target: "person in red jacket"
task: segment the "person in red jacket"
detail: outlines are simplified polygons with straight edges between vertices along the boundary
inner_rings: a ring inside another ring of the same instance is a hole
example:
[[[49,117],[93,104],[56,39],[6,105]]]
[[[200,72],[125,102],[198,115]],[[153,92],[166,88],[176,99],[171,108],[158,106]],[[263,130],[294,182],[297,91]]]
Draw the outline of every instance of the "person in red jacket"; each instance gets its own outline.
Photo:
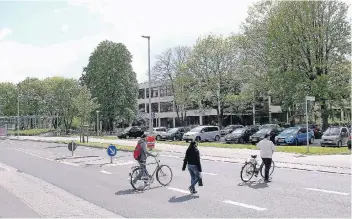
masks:
[[[201,167],[199,151],[197,147],[197,143],[193,141],[192,141],[189,146],[186,152],[182,169],[182,171],[185,171],[186,167],[187,163],[188,164],[188,168],[191,178],[191,186],[189,187],[189,191],[193,194],[197,193],[197,191],[195,189],[195,185],[201,180],[201,176],[200,174],[202,171],[202,167]]]

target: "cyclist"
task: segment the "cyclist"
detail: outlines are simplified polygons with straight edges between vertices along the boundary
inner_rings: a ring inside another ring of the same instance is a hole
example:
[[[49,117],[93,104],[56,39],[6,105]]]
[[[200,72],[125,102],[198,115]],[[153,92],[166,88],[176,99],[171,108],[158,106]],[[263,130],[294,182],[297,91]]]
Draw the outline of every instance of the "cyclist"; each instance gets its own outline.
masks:
[[[135,177],[134,183],[139,179],[145,180],[149,180],[149,174],[147,170],[146,165],[147,158],[148,156],[157,157],[157,154],[155,155],[151,153],[147,150],[147,145],[146,140],[147,136],[144,134],[143,134],[138,142],[138,143],[141,147],[140,155],[140,159],[138,161],[142,171],[139,174],[136,178]]]
[[[270,182],[269,179],[269,171],[271,166],[272,160],[272,156],[275,150],[275,146],[273,142],[269,140],[270,135],[269,134],[265,134],[264,139],[257,143],[257,146],[260,150],[260,154],[263,162],[265,166],[265,174],[264,181],[265,183]]]

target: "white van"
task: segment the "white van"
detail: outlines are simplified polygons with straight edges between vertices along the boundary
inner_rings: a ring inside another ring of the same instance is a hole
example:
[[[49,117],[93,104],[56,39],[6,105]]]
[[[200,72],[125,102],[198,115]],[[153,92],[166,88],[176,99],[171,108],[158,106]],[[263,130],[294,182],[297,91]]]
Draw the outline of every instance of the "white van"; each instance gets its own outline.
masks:
[[[220,131],[218,127],[216,126],[199,126],[195,128],[194,128],[188,132],[183,135],[183,140],[187,141],[185,142],[194,141],[219,141],[220,139]]]

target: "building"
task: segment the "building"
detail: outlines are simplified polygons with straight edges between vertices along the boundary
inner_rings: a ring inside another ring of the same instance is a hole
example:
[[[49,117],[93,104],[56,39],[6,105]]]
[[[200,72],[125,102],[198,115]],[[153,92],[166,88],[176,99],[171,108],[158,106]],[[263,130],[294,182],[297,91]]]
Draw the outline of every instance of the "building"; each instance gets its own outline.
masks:
[[[174,98],[171,88],[167,86],[163,86],[159,84],[152,84],[151,93],[151,107],[153,118],[153,127],[175,127],[179,126],[177,119],[177,114],[175,109]],[[214,109],[208,109],[203,112],[198,109],[188,110],[186,114],[187,116],[187,121],[188,125],[201,125],[216,124],[217,120],[217,111]],[[145,119],[149,118],[149,84],[147,82],[139,84],[138,105],[139,111]]]

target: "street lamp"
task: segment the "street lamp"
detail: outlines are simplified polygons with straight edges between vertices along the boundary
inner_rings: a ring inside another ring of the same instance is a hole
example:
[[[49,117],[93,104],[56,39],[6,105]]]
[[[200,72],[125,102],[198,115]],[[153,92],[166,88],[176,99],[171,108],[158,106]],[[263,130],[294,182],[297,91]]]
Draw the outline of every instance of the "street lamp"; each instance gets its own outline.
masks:
[[[151,98],[151,80],[150,63],[150,36],[142,36],[142,38],[144,38],[148,39],[148,74],[149,90],[149,133],[151,134],[153,130],[153,128],[152,123],[153,123],[152,119],[152,115]]]
[[[100,111],[96,111],[97,115],[97,121],[96,125],[97,131],[97,136],[99,136],[99,115]]]
[[[20,97],[19,84],[17,84],[18,97],[17,100],[17,136],[19,139],[19,126],[20,128],[19,119],[19,105]]]

